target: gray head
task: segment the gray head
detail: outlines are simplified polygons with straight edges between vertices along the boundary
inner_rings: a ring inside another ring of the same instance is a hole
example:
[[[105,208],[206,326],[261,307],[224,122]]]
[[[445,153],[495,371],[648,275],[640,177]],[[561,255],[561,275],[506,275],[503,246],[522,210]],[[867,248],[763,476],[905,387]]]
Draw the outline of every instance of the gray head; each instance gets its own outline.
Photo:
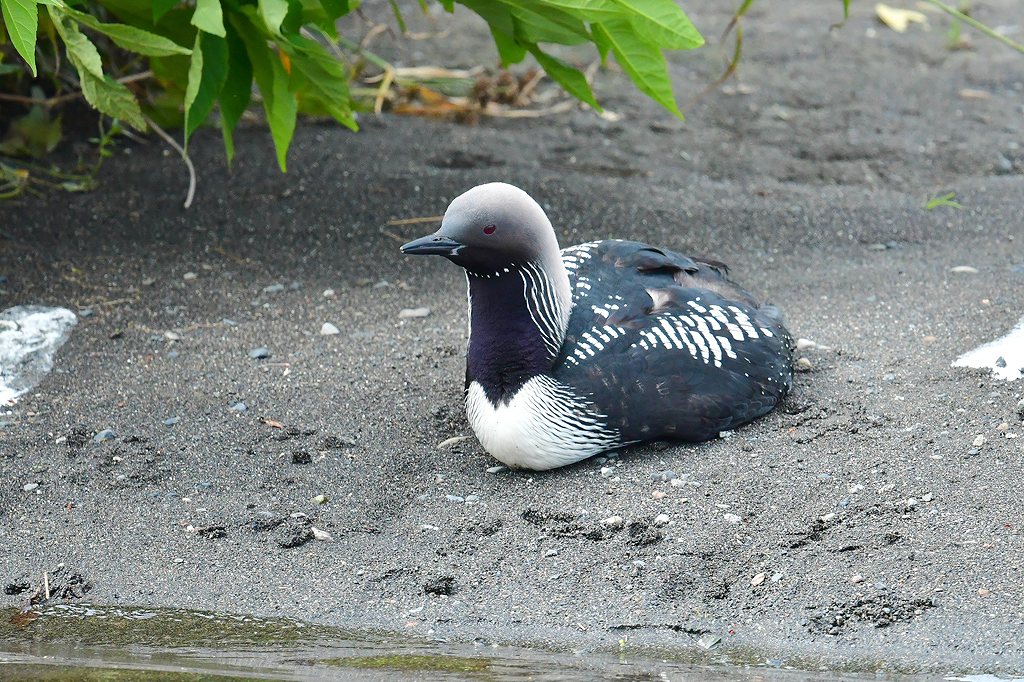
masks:
[[[539,261],[545,263],[558,259],[559,251],[557,241],[551,224],[541,207],[524,191],[510,184],[496,182],[476,186],[454,199],[446,211],[439,230],[434,234],[413,241],[402,246],[402,253],[416,255],[441,255],[472,272],[488,272],[508,265]]]

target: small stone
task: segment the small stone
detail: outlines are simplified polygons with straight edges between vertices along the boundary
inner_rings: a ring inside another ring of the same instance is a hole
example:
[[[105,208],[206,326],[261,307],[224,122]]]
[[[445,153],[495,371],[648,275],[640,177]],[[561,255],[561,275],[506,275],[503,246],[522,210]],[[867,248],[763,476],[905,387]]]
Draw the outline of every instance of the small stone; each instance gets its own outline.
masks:
[[[999,368],[1003,368],[1007,367],[1007,362],[1003,356],[1000,356],[995,360],[994,365]]]
[[[441,450],[452,446],[469,439],[469,436],[456,436],[447,439],[441,442],[436,446],[438,450]]]
[[[280,283],[276,283],[263,287],[263,292],[272,294],[277,293],[283,292],[285,290],[285,286]]]
[[[601,520],[600,524],[605,527],[614,529],[621,528],[624,522],[622,516],[614,515]]]
[[[652,498],[656,500],[661,500],[665,498],[667,494],[663,491],[659,490],[652,491]]]
[[[670,480],[670,485],[673,487],[682,487],[687,484],[686,480],[678,478],[674,478]]]
[[[986,588],[979,588],[977,592],[979,596],[986,597],[992,595],[991,590],[990,590]]]
[[[858,584],[864,581],[865,578],[860,574],[855,574],[849,578],[849,582],[853,584]]]
[[[960,266],[955,266],[950,269],[950,272],[961,274],[976,274],[979,272],[977,268],[971,266],[963,265],[958,265]]]
[[[796,351],[803,351],[813,349],[817,347],[816,342],[805,338],[799,338],[796,342]]]
[[[311,527],[311,531],[313,536],[313,539],[318,541],[325,542],[333,542],[333,536],[328,532],[315,527]]]
[[[39,483],[31,482],[23,485],[23,492],[31,492],[35,490],[39,487]]]
[[[255,359],[266,359],[271,357],[271,353],[269,351],[266,347],[256,347],[248,352],[249,357]]]
[[[996,431],[999,432],[1005,432],[1009,430],[1009,424],[1006,422],[1002,422],[996,427]]]
[[[796,362],[794,367],[796,371],[805,373],[810,372],[813,366],[810,360],[805,357],[800,357]]]
[[[982,447],[986,440],[984,435],[979,435],[974,438],[972,443],[973,447],[978,448]]]
[[[169,341],[180,341],[182,337],[178,333],[171,331],[165,331],[164,334],[164,338]]]
[[[114,439],[118,436],[113,430],[109,429],[104,429],[95,434],[92,439],[94,443],[101,443],[110,440]]]
[[[776,573],[771,576],[771,582],[777,583],[777,582],[781,581],[783,577],[784,577],[782,573]]]
[[[507,467],[502,465],[499,465],[490,467],[486,468],[486,473],[491,474],[496,474],[501,472],[507,470]]]
[[[458,503],[465,503],[465,498],[461,496],[449,494],[445,496],[449,502]]]
[[[717,646],[723,638],[719,635],[708,633],[703,635],[698,639],[697,644],[704,649],[709,650]]]
[[[340,334],[339,328],[333,324],[325,321],[321,327],[320,332],[321,335],[328,336]]]
[[[1024,419],[1024,399],[1021,399],[1017,404],[1017,411],[1019,416],[1023,419]]]
[[[148,286],[152,286],[157,281],[153,278],[151,277],[147,277],[142,280],[142,285],[148,287]]]
[[[193,281],[198,278],[198,274],[192,271],[184,273],[183,278],[186,281]]]
[[[600,476],[603,478],[609,478],[613,475],[615,470],[614,467],[602,467],[600,470]]]
[[[247,405],[243,402],[239,401],[230,405],[228,409],[235,412],[243,412],[247,410]]]
[[[429,308],[425,307],[419,307],[417,308],[410,308],[402,309],[399,313],[399,319],[422,318],[427,317],[431,312]]]
[[[337,295],[333,288],[326,288],[322,293],[323,298],[333,298]]]
[[[976,449],[972,449],[968,450],[966,454],[969,456],[976,456],[980,454],[980,450],[975,448]]]
[[[163,419],[163,424],[168,427],[174,426],[176,424],[180,421],[180,417],[174,416],[175,417],[170,417],[164,420]]]
[[[761,572],[752,577],[750,583],[751,587],[756,587],[764,583],[766,576],[765,572]]]
[[[550,557],[557,556],[559,553],[557,549],[549,549],[544,553],[544,557]]]
[[[655,526],[667,526],[670,522],[670,516],[664,513],[661,513],[656,516],[653,521]]]
[[[742,519],[739,515],[732,513],[724,513],[723,517],[727,523],[735,525],[740,523]]]
[[[475,494],[470,494],[464,497],[467,504],[471,504],[475,503],[479,501],[479,496]]]
[[[311,498],[311,502],[316,505],[321,505],[325,504],[329,501],[327,496],[323,494],[319,494]]]
[[[302,465],[309,465],[312,461],[312,457],[310,453],[303,450],[293,452],[291,460],[293,464]]]

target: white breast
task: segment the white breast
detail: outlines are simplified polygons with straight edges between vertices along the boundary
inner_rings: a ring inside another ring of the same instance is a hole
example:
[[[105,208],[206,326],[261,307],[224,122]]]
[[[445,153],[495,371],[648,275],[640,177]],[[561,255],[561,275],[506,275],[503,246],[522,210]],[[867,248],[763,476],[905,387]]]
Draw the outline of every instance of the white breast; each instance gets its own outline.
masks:
[[[570,464],[622,444],[616,431],[604,426],[603,416],[588,410],[585,402],[574,396],[568,388],[547,375],[530,378],[507,404],[493,405],[487,398],[483,388],[476,382],[471,383],[467,393],[467,417],[480,443],[491,455],[511,468],[545,470]]]

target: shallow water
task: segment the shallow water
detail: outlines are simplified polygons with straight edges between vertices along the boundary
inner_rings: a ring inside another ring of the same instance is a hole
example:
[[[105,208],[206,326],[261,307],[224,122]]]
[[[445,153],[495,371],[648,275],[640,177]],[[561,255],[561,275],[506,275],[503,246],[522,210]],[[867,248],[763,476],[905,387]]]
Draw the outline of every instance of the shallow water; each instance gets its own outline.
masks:
[[[456,644],[311,625],[290,619],[270,619],[180,610],[61,605],[24,612],[13,609],[0,611],[0,681],[29,679],[44,680],[107,680],[186,681],[239,679],[310,680],[332,679],[361,680],[510,682],[527,679],[542,682],[568,682],[598,679],[631,682],[653,681],[742,680],[765,682],[799,682],[813,680],[879,679],[873,672],[863,676],[796,671],[747,651],[703,652],[704,665],[663,658],[651,652],[631,652],[628,644],[622,652],[557,652],[473,644]]]

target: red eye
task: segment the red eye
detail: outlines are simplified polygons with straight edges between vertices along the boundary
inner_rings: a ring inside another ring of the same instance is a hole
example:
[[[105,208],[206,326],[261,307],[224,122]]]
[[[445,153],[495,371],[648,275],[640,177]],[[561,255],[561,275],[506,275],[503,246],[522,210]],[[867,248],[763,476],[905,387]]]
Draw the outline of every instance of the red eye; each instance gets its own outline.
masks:
[[[493,225],[488,225],[483,228],[483,230],[484,234],[489,235],[493,234],[496,230],[496,226],[492,224]]]

